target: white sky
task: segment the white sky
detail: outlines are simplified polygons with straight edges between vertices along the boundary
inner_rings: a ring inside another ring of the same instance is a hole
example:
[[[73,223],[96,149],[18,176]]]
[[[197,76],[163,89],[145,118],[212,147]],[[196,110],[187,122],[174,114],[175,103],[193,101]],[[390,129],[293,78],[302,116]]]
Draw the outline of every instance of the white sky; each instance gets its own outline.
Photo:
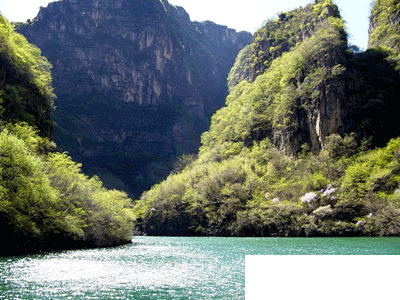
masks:
[[[238,31],[244,30],[253,32],[260,27],[264,20],[275,18],[278,12],[287,11],[294,9],[300,6],[304,6],[314,1],[312,0],[200,0],[168,0],[172,4],[182,6],[189,14],[192,21],[199,21],[210,20],[218,24],[225,25]],[[345,20],[351,43],[356,45],[365,50],[368,42],[368,17],[370,4],[373,0],[332,0],[339,6],[342,16]],[[28,19],[32,19],[36,17],[40,6],[44,7],[53,0],[0,0],[0,12],[10,21],[20,21],[24,22]]]

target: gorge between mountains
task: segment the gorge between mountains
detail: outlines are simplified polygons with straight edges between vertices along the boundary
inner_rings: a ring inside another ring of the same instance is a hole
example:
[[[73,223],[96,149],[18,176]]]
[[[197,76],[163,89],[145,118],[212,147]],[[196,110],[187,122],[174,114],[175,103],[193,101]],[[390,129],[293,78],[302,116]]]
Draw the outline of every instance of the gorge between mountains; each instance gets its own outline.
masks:
[[[162,0],[61,0],[41,8],[37,17],[24,23],[10,23],[0,14],[0,223],[11,243],[0,252],[10,254],[90,247],[113,246],[130,243],[132,235],[167,236],[306,237],[400,236],[400,128],[397,123],[398,99],[400,92],[400,0],[376,0],[370,7],[369,49],[362,51],[350,45],[340,9],[333,0],[314,0],[305,6],[281,13],[268,21],[252,35],[209,22],[192,22],[184,9]]]
[[[247,32],[239,32],[211,22],[192,22],[183,7],[174,7],[166,1],[141,0],[129,1],[90,0],[86,1],[65,0],[51,3],[45,8],[41,8],[37,18],[19,27],[18,31],[39,48],[52,64],[53,84],[57,98],[54,116],[57,125],[55,129],[55,142],[60,150],[67,150],[74,160],[82,162],[85,173],[99,176],[108,187],[126,190],[132,197],[139,197],[142,192],[166,177],[170,172],[176,157],[184,153],[196,153],[200,145],[200,134],[209,127],[211,115],[224,105],[227,92],[226,78],[238,52],[252,41],[252,35]]]

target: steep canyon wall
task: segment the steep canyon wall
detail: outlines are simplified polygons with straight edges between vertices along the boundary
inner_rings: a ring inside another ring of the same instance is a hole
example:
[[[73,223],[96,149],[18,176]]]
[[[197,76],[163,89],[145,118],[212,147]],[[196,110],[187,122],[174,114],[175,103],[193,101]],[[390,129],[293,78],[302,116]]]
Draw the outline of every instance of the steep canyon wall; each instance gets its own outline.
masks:
[[[61,150],[67,150],[76,160],[81,161],[86,172],[99,175],[108,186],[123,189],[136,196],[167,175],[175,158],[183,153],[195,153],[200,145],[200,134],[208,128],[210,116],[224,104],[227,93],[226,78],[238,52],[252,40],[251,33],[239,32],[211,22],[192,22],[184,9],[170,5],[167,1],[149,0],[87,0],[83,1],[65,0],[51,3],[40,11],[36,19],[18,25],[18,30],[32,43],[38,46],[53,65],[52,73],[55,92],[57,96],[55,116],[55,141]]]

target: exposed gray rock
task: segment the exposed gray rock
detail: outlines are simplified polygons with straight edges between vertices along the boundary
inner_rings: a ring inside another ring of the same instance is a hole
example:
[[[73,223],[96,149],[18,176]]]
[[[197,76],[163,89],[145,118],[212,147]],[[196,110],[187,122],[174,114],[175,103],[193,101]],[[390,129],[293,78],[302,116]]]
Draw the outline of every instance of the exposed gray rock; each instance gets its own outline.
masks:
[[[52,75],[55,92],[57,96],[55,117],[58,126],[55,130],[55,141],[62,150],[67,150],[77,161],[84,161],[85,172],[102,169],[107,174],[113,174],[114,179],[101,178],[110,187],[115,187],[112,182],[122,182],[137,195],[168,174],[174,158],[184,152],[196,152],[200,144],[200,134],[207,129],[211,114],[224,105],[227,93],[226,78],[238,52],[251,41],[252,35],[209,22],[200,23],[191,21],[184,8],[171,6],[166,0],[66,0],[51,3],[40,11],[36,19],[19,27],[19,32],[25,35],[28,41],[38,46],[53,65]]]

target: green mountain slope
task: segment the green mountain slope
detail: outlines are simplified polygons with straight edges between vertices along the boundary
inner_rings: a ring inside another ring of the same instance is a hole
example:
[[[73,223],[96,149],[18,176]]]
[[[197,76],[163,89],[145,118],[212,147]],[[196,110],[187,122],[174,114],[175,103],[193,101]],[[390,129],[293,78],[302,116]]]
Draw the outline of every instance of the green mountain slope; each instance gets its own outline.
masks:
[[[45,58],[41,56],[39,49],[28,43],[22,35],[18,34],[6,19],[0,15],[0,136],[0,225],[2,229],[3,241],[0,250],[0,255],[12,255],[42,251],[88,247],[117,245],[130,242],[133,223],[132,203],[125,193],[114,190],[110,191],[105,189],[97,177],[90,178],[81,172],[81,165],[73,162],[67,154],[54,152],[54,144],[52,140],[52,122],[50,113],[54,96],[52,91],[50,70],[51,66]]]
[[[250,47],[252,55],[241,52],[231,74],[231,91],[225,106],[213,116],[210,130],[202,135],[202,145],[197,160],[190,162],[179,174],[171,174],[166,180],[142,195],[135,207],[138,228],[148,235],[177,235],[302,236],[375,235],[396,235],[400,234],[399,187],[398,167],[399,139],[389,140],[400,135],[395,116],[400,74],[395,70],[396,65],[389,59],[393,54],[379,48],[372,48],[363,53],[354,53],[348,49],[346,35],[338,8],[331,0],[314,2],[306,7],[282,14],[257,32]],[[384,148],[370,150],[378,146]]]
[[[0,95],[1,99],[0,106],[0,115],[1,119],[9,122],[23,121],[38,128],[42,136],[52,138],[53,134],[53,123],[50,118],[54,97],[53,90],[51,84],[51,76],[49,71],[51,66],[47,59],[41,56],[40,50],[36,47],[29,44],[23,36],[15,33],[11,25],[5,18],[1,17],[0,20]]]
[[[394,61],[397,65],[397,69],[399,69],[400,57],[399,58],[400,32],[400,1],[396,0],[376,0],[374,3],[370,18],[369,41],[369,48],[380,48],[390,52],[390,59]]]

